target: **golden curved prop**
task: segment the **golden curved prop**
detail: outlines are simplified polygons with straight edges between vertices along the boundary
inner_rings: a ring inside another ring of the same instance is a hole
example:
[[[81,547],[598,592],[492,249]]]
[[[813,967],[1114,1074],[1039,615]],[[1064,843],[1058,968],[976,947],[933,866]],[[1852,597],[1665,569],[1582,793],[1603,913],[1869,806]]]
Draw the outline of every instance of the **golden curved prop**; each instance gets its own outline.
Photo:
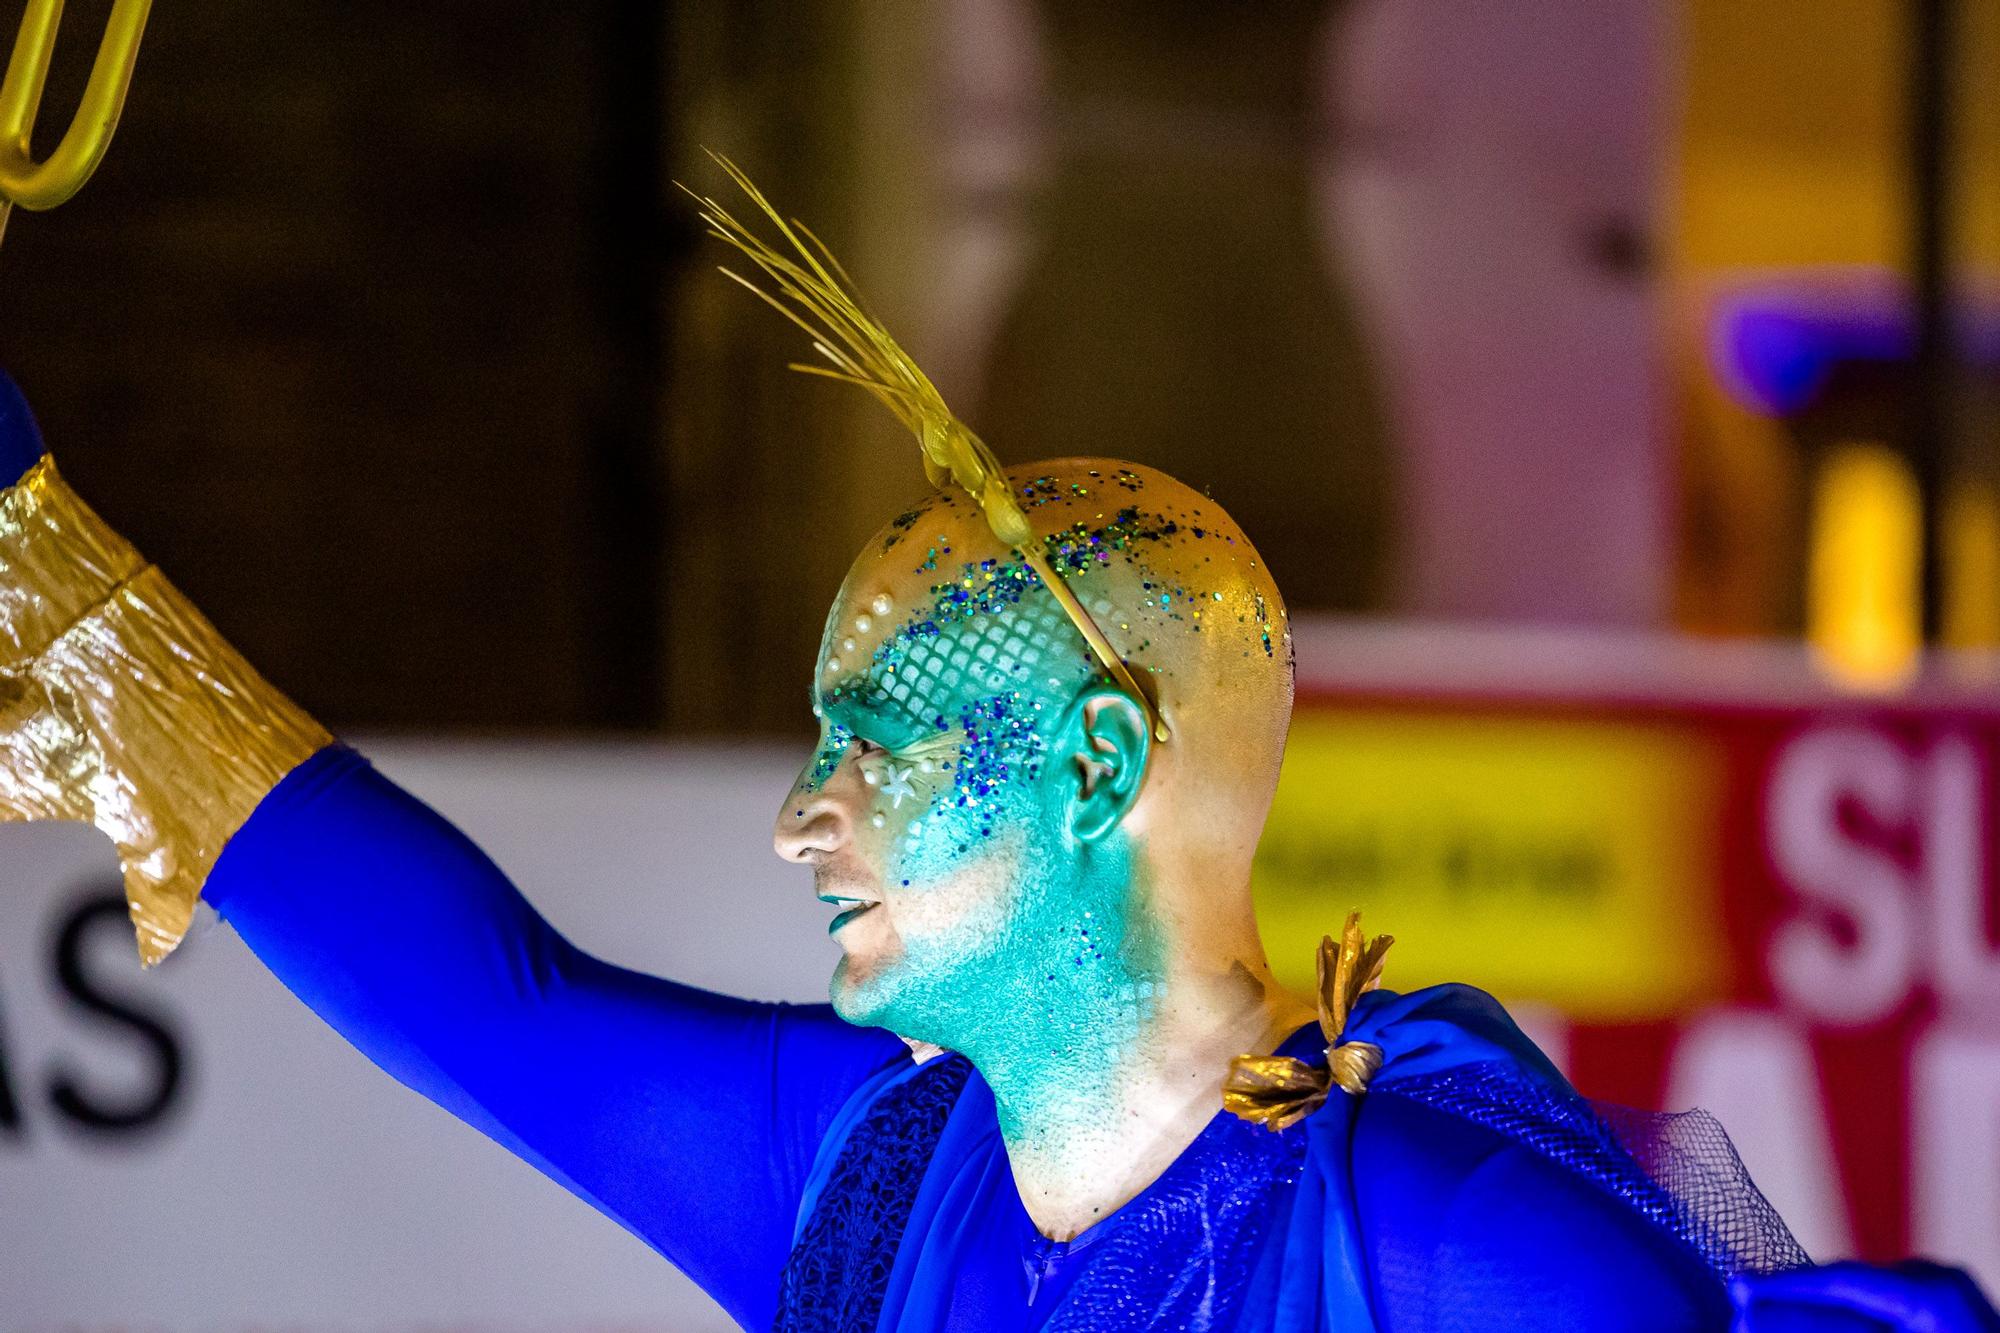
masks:
[[[152,0],[116,0],[75,116],[55,148],[40,163],[33,160],[30,140],[43,91],[63,9],[63,0],[28,0],[0,91],[0,227],[13,204],[37,211],[53,208],[71,198],[92,175],[109,147],[128,90]]]

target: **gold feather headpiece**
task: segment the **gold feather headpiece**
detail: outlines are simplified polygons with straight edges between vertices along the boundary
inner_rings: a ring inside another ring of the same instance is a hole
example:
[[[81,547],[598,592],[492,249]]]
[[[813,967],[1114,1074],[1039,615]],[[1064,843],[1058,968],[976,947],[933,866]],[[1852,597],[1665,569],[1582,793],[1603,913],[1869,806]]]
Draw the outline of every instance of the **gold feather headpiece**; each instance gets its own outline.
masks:
[[[941,489],[955,483],[976,502],[997,539],[1020,554],[1046,586],[1112,678],[1147,710],[1155,740],[1166,741],[1171,734],[1154,700],[1052,566],[990,449],[948,407],[936,387],[857,297],[852,280],[826,246],[801,221],[785,219],[734,162],[711,151],[710,155],[776,229],[790,248],[782,250],[765,241],[714,199],[691,192],[712,235],[743,252],[768,280],[771,290],[725,267],[721,270],[801,328],[830,365],[792,363],[791,369],[857,385],[874,395],[916,435],[928,481]]]

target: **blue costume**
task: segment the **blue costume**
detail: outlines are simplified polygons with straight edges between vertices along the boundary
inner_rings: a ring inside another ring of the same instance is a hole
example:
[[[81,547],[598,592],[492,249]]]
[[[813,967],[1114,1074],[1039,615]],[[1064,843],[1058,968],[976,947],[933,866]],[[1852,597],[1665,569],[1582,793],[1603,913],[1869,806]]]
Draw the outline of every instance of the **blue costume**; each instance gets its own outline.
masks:
[[[606,965],[567,944],[462,834],[338,745],[291,772],[232,839],[209,879],[206,897],[287,985],[382,1068],[530,1161],[673,1260],[746,1327],[806,1330],[1276,1329],[1724,1328],[1729,1301],[1701,1236],[1638,1171],[1602,1165],[1625,1160],[1495,1004],[1468,988],[1365,996],[1347,1035],[1383,1045],[1388,1061],[1366,1097],[1337,1094],[1316,1115],[1279,1133],[1219,1113],[1189,1149],[1137,1199],[1065,1245],[1042,1240],[1019,1203],[986,1085],[960,1056],[915,1063],[892,1034],[846,1026],[827,1008],[732,1000]],[[1315,1028],[1295,1035],[1285,1053],[1307,1057],[1322,1040]]]
[[[844,1025],[827,1006],[768,1005],[727,998],[610,966],[571,947],[465,837],[342,745],[328,745],[263,793],[207,873],[204,895],[286,985],[381,1067],[526,1159],[673,1260],[746,1327],[807,1331],[1242,1330],[1246,1333],[1588,1328],[1724,1328],[1734,1303],[1742,1333],[1812,1333],[1921,1326],[1951,1333],[1993,1333],[2000,1324],[1965,1274],[1930,1266],[1810,1268],[1706,1117],[1617,1114],[1582,1101],[1487,996],[1464,987],[1361,995],[1340,1037],[1380,1047],[1384,1062],[1362,1097],[1337,1091],[1306,1119],[1276,1132],[1218,1112],[1187,1150],[1129,1204],[1065,1244],[1040,1237],[1014,1189],[990,1091],[965,1059],[948,1055],[917,1064],[894,1035]],[[27,407],[0,375],[0,479],[11,485],[42,453]],[[1296,1032],[1280,1053],[1309,1061],[1325,1034]]]

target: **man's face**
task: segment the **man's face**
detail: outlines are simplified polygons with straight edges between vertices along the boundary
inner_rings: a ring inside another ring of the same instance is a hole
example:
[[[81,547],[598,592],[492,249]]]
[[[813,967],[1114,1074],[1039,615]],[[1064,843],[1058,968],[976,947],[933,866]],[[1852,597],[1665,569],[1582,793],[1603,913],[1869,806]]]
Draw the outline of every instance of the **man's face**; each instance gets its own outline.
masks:
[[[1062,835],[1059,740],[1072,700],[1096,675],[1083,641],[1026,565],[1006,560],[953,561],[949,538],[940,533],[912,572],[907,548],[852,575],[829,616],[811,690],[821,741],[781,813],[777,840],[780,853],[814,866],[817,893],[837,910],[830,928],[843,953],[831,986],[834,1005],[848,1021],[887,1026],[911,1036],[964,1032],[970,1006],[991,1002],[1014,974],[1043,967],[1048,935],[1087,932],[1097,912],[1073,892],[1075,847]],[[1071,944],[1092,949],[1086,933]]]
[[[1086,1045],[1135,1039],[1163,978],[1162,887],[1149,879],[1160,858],[1199,842],[1210,819],[1224,843],[1240,845],[1268,801],[1290,700],[1289,645],[1278,596],[1249,541],[1212,502],[1159,474],[1094,460],[1059,460],[1014,483],[1046,561],[1176,720],[1171,761],[1155,767],[1144,709],[1110,684],[1078,631],[1028,565],[997,543],[976,506],[945,493],[889,524],[851,572],[829,616],[810,691],[821,741],[780,812],[774,839],[781,856],[812,866],[842,952],[831,994],[842,1017],[981,1056],[1007,1047],[1059,1061]]]

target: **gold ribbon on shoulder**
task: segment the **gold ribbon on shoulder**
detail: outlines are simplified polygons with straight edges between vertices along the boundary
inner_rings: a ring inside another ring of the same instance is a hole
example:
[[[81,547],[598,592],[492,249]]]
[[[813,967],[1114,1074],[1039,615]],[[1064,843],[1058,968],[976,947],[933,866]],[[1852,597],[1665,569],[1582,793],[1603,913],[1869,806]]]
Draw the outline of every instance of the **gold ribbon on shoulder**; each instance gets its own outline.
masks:
[[[1233,1060],[1223,1090],[1224,1107],[1238,1117],[1282,1131],[1320,1108],[1336,1085],[1351,1095],[1361,1095],[1384,1060],[1381,1048],[1369,1042],[1339,1040],[1358,997],[1379,986],[1384,958],[1394,938],[1381,935],[1364,943],[1357,910],[1348,915],[1338,948],[1331,936],[1323,937],[1317,955],[1317,1002],[1320,1027],[1327,1042],[1325,1067],[1289,1057],[1273,1055],[1242,1055]]]

